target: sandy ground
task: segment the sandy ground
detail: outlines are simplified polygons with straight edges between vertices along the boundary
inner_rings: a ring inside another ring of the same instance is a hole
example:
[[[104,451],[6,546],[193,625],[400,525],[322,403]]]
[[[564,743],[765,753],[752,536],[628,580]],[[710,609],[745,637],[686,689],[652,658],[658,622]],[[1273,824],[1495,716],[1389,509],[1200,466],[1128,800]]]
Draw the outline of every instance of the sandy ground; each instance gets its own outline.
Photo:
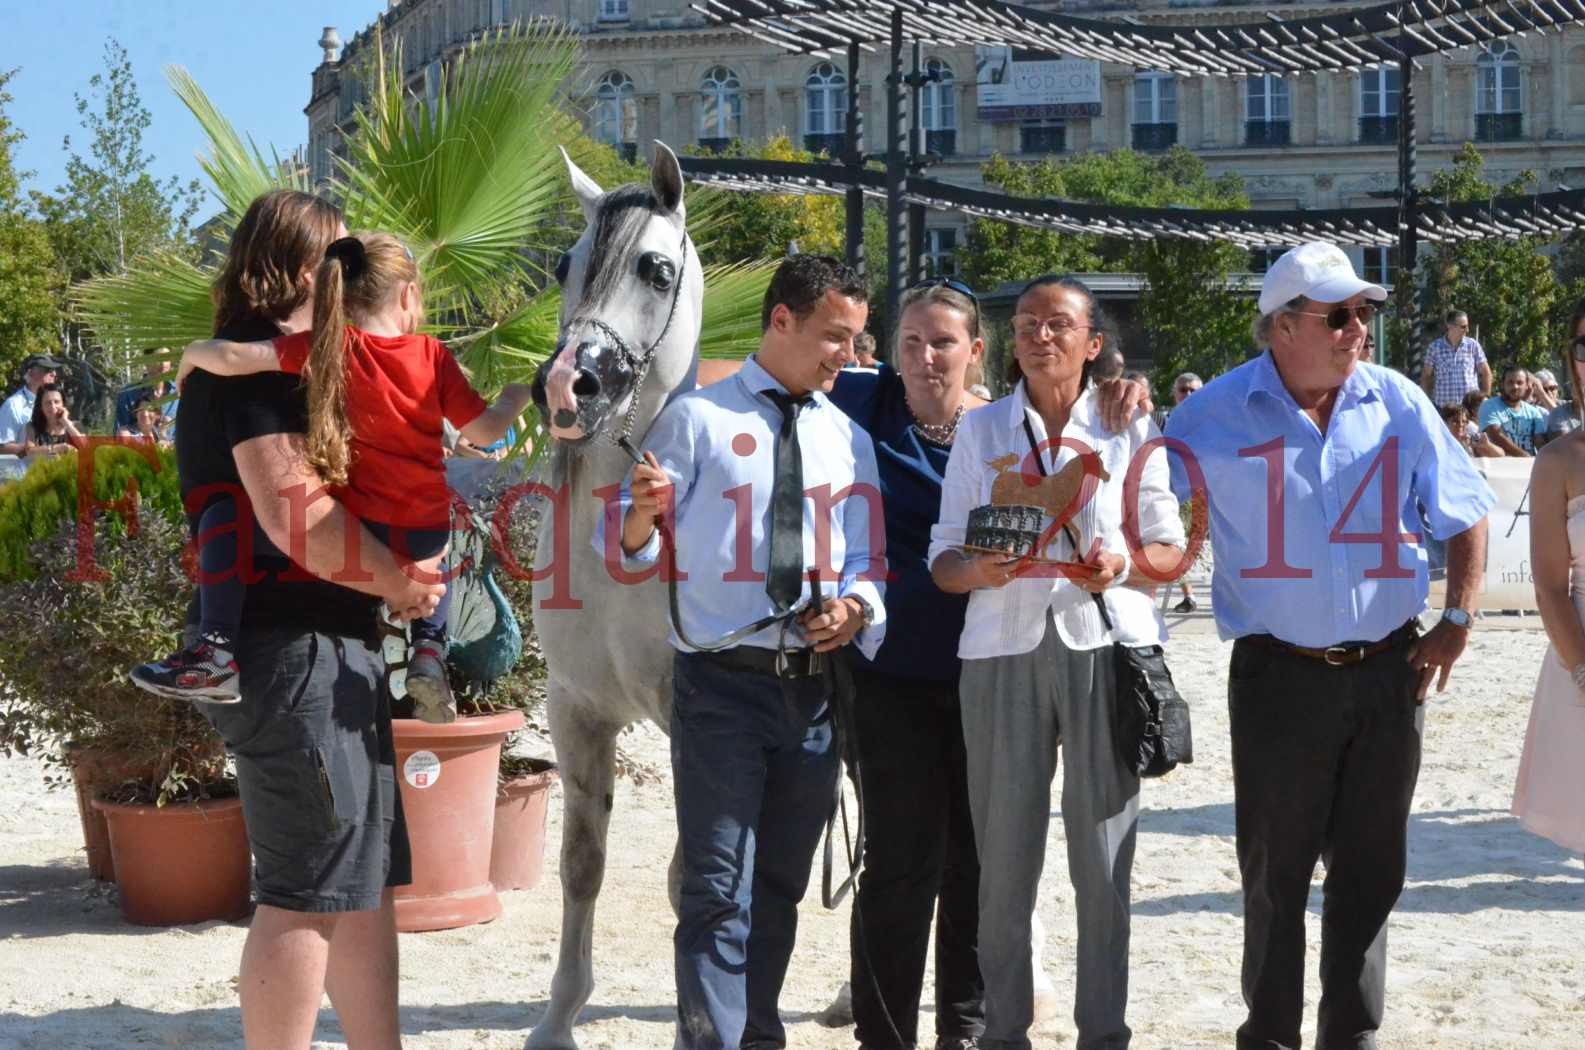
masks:
[[[1585,1048],[1581,913],[1585,898],[1580,858],[1522,831],[1507,812],[1543,637],[1532,618],[1479,630],[1450,691],[1429,713],[1424,764],[1412,824],[1408,884],[1392,922],[1387,1019],[1382,1048]],[[67,794],[45,792],[37,763],[13,758],[0,767],[0,1048],[242,1047],[233,978],[246,928],[241,923],[150,931],[122,923],[112,894],[87,878],[73,802]],[[1241,910],[1234,853],[1224,673],[1228,653],[1200,614],[1178,628],[1168,653],[1183,691],[1195,706],[1197,763],[1146,787],[1135,871],[1131,1018],[1138,1047],[1229,1047],[1242,1011],[1239,990]],[[546,881],[534,891],[504,895],[505,916],[489,926],[401,938],[403,1026],[409,1048],[519,1047],[545,1006],[561,911],[552,857]],[[618,784],[612,846],[596,934],[597,988],[578,1033],[583,1050],[670,1047],[673,1010],[669,916],[663,877],[673,835],[669,781]],[[783,1002],[793,1048],[852,1048],[852,1031],[823,1029],[815,1021],[849,968],[845,913],[824,913],[813,900],[804,906],[800,937]],[[1054,821],[1040,908],[1048,933],[1047,968],[1060,991],[1072,989],[1073,925],[1059,823]],[[665,738],[642,726],[625,738],[632,757],[665,770]],[[1313,1039],[1315,947],[1319,936],[1319,874],[1310,907],[1311,972],[1305,1040]],[[1065,1014],[1034,1033],[1037,1047],[1072,1047],[1073,1028]],[[327,1005],[315,1046],[341,1047],[340,1031]],[[553,807],[551,843],[559,843],[559,813]]]

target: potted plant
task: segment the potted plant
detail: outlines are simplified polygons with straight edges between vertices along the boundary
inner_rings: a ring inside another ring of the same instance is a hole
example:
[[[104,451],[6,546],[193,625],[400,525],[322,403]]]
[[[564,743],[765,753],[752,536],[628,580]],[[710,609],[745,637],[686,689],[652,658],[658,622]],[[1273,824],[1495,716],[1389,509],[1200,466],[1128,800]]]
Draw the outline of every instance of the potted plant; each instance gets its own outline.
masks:
[[[182,562],[185,534],[173,507],[175,471],[167,455],[158,471],[131,449],[108,447],[96,450],[95,488],[100,498],[126,495],[128,480],[138,479],[140,514],[103,513],[80,534],[76,518],[77,455],[45,463],[0,492],[0,599],[10,611],[0,639],[0,752],[41,753],[63,783],[63,770],[73,771],[92,871],[117,880],[123,912],[133,923],[168,924],[241,917],[248,909],[249,856],[241,812],[220,741],[195,706],[148,695],[126,682],[125,671],[163,646],[175,647],[190,590]]]

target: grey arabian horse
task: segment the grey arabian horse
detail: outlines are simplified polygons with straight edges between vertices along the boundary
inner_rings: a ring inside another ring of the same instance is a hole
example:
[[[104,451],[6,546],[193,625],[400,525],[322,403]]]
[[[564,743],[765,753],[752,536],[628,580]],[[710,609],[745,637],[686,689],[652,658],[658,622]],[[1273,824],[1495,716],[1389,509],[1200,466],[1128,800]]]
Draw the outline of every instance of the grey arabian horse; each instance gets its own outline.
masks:
[[[535,624],[548,665],[548,719],[565,793],[560,874],[564,904],[559,952],[548,1009],[527,1041],[532,1048],[576,1048],[572,1028],[593,990],[592,943],[594,907],[602,884],[613,798],[615,739],[624,726],[646,718],[669,730],[672,651],[667,640],[667,599],[664,581],[618,582],[619,564],[602,556],[590,543],[605,502],[595,491],[622,483],[632,462],[615,440],[628,438],[637,448],[659,412],[675,394],[694,388],[704,285],[699,259],[686,232],[682,174],[673,151],[657,142],[650,187],[630,184],[606,193],[565,155],[571,184],[587,221],[586,230],[556,268],[563,295],[557,350],[535,381],[535,397],[556,441],[552,483],[558,495],[542,514],[536,557]],[[669,885],[675,905],[679,868],[674,854]]]

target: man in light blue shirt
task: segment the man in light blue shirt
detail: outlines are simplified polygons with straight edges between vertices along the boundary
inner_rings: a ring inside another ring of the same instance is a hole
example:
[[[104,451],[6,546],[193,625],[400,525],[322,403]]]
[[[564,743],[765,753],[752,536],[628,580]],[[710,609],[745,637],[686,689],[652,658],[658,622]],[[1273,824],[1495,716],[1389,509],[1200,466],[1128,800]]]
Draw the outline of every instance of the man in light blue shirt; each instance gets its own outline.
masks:
[[[1465,644],[1482,575],[1491,493],[1422,390],[1398,373],[1356,360],[1374,309],[1386,292],[1357,278],[1346,255],[1331,244],[1307,244],[1287,252],[1265,275],[1254,333],[1265,353],[1207,385],[1172,412],[1165,433],[1188,449],[1172,465],[1178,498],[1189,498],[1195,463],[1203,474],[1214,551],[1213,608],[1221,637],[1234,639],[1229,688],[1237,841],[1245,908],[1244,996],[1250,1012],[1237,1034],[1238,1050],[1298,1048],[1303,1006],[1306,903],[1316,860],[1326,857],[1318,1050],[1373,1047],[1384,1009],[1385,924],[1404,882],[1408,815],[1420,761],[1424,695],[1436,675],[1440,692]],[[1420,528],[1448,544],[1447,607],[1440,622],[1421,638],[1416,618],[1427,606],[1428,574]]]
[[[670,637],[674,649],[671,745],[683,877],[675,950],[679,1021],[677,1046],[693,1050],[786,1046],[777,1003],[794,941],[797,906],[805,891],[819,834],[832,805],[840,760],[833,748],[824,655],[853,640],[872,659],[883,637],[884,532],[876,463],[870,438],[825,398],[867,317],[866,286],[833,258],[801,254],[784,261],[765,292],[761,346],[736,375],[679,397],[664,410],[644,439],[645,458],[595,539],[614,575],[661,555],[656,517],[670,518],[675,538],[679,616]],[[808,607],[810,566],[817,569],[823,608]],[[776,621],[717,650],[732,634],[773,617]],[[622,522],[619,555],[611,534]]]
[[[37,391],[44,385],[54,383],[62,364],[48,355],[32,355],[23,364],[23,385],[0,404],[0,483],[20,477],[26,472],[26,464],[20,459],[23,449],[26,425],[30,422]]]

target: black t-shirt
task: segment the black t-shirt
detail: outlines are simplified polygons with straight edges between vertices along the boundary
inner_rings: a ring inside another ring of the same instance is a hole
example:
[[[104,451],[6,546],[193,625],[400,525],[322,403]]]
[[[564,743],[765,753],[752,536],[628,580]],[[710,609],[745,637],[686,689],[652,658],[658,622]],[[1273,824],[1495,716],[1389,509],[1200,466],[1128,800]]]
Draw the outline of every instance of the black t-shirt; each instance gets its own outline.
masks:
[[[234,446],[251,439],[278,433],[307,433],[307,392],[298,376],[275,372],[225,378],[197,369],[187,378],[179,404],[175,446],[182,495],[191,534],[196,537],[202,512],[214,501],[230,497],[239,499],[239,512],[246,506],[246,498],[233,454]],[[248,583],[242,619],[244,629],[289,626],[343,636],[367,638],[373,635],[378,599],[318,578],[302,579],[307,572],[293,568],[287,558],[272,549],[255,553],[251,569],[265,577]],[[217,338],[245,341],[267,340],[283,333],[270,321],[263,320],[228,327],[217,333]]]

